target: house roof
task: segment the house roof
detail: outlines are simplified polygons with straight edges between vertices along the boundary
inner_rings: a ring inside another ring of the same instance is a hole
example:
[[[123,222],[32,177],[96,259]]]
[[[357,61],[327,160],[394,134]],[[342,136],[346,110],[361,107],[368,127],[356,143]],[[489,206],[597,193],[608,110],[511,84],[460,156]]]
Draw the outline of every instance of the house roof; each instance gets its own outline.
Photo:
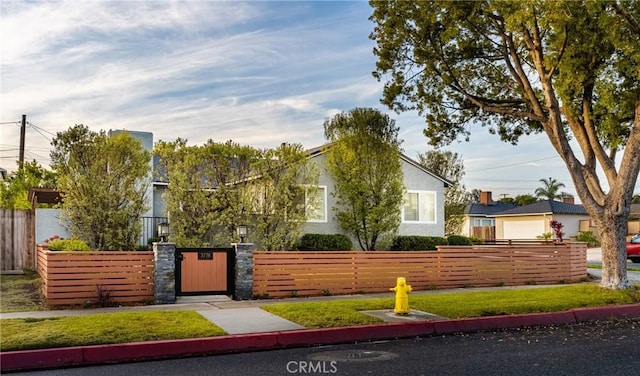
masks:
[[[401,153],[401,159],[407,163],[415,167],[433,177],[443,182],[445,188],[453,185],[453,182],[436,174],[428,169],[427,169],[414,160],[403,153]],[[332,146],[332,143],[328,143],[306,150],[310,158],[320,155],[325,153],[328,148]]]
[[[582,205],[570,204],[558,201],[550,200],[545,200],[539,202],[524,206],[517,207],[503,211],[494,213],[493,216],[510,216],[519,215],[542,214],[557,214],[580,215],[588,215],[588,214]]]
[[[515,204],[499,202],[494,202],[490,204],[472,203],[467,206],[466,214],[470,216],[485,216],[492,215],[496,213],[516,208],[517,207]]]

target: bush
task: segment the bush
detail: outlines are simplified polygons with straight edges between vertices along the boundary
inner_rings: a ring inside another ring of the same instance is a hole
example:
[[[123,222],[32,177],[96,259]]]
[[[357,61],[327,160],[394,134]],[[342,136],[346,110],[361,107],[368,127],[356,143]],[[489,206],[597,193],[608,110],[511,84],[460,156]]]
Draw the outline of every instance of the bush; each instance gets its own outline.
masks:
[[[91,249],[87,243],[81,240],[75,239],[59,239],[48,242],[48,249],[51,251],[90,251]]]
[[[346,235],[340,234],[305,234],[298,240],[298,250],[305,251],[330,251],[349,250],[353,250],[353,245],[350,239]]]
[[[591,231],[583,231],[585,232],[581,232],[577,235],[576,240],[580,242],[586,242],[588,246],[588,247],[592,247],[599,246],[600,244],[598,239],[595,234]]]
[[[469,237],[470,242],[471,240],[472,245],[480,245],[485,244],[485,240],[481,238],[477,237]]]
[[[449,235],[447,238],[448,244],[454,246],[458,245],[465,246],[470,246],[473,244],[471,240],[468,237],[460,235]]]
[[[396,251],[422,251],[437,250],[436,246],[441,245],[448,245],[447,239],[443,237],[419,236],[396,236],[391,247],[391,250]]]

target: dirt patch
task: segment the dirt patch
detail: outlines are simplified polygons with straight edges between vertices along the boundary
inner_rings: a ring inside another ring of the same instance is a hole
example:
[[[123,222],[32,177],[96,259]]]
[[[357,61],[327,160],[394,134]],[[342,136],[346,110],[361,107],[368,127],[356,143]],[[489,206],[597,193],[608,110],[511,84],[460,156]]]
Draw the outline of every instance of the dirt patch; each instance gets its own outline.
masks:
[[[38,274],[32,271],[25,271],[25,274],[11,275],[0,275],[0,312],[19,312],[43,310],[43,297],[41,293],[41,280]]]

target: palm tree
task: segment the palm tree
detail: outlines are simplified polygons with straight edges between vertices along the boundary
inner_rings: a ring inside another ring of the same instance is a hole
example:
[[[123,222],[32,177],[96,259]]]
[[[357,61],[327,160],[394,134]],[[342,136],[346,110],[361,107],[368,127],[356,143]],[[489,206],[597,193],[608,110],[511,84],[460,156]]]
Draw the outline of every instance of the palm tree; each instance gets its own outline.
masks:
[[[534,193],[538,197],[544,199],[553,200],[562,198],[562,194],[560,191],[560,189],[566,186],[562,183],[550,177],[547,179],[542,179],[538,180],[544,185],[536,189]]]

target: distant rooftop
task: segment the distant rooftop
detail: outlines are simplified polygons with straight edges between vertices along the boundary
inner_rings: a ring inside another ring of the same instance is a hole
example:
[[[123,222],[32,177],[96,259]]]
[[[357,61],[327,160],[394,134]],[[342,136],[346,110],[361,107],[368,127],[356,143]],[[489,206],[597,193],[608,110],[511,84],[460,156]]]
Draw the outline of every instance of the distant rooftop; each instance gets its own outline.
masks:
[[[586,215],[588,214],[582,205],[573,204],[551,200],[546,200],[528,205],[493,213],[494,216],[522,215],[527,214],[558,214],[581,215]]]

